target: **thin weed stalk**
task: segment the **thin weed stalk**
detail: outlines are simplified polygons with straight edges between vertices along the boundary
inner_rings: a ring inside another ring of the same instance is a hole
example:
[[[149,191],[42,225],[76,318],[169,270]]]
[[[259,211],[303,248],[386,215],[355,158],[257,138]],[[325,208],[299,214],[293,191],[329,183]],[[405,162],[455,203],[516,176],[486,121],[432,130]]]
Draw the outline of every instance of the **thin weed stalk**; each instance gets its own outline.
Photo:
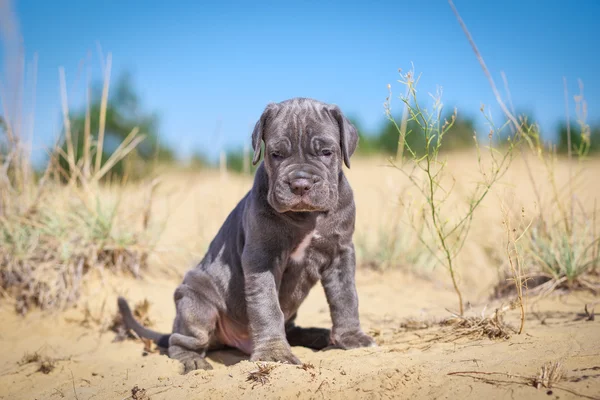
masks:
[[[566,127],[567,131],[568,163],[569,183],[570,203],[570,216],[571,226],[574,222],[574,204],[572,196],[574,192],[572,184],[573,177],[572,170],[572,147],[571,128],[569,107],[568,96],[569,98],[568,91],[567,78],[563,76],[564,95],[565,105]]]
[[[59,76],[61,91],[61,105],[62,109],[64,130],[67,147],[66,161],[68,161],[70,170],[75,171],[75,158],[69,113],[68,100],[64,67],[59,67]],[[69,183],[73,183],[74,176],[71,176]]]
[[[82,170],[84,179],[89,181],[90,173],[90,160],[91,138],[91,113],[90,108],[91,98],[91,94],[89,78],[89,73],[86,80],[86,91],[84,132],[83,154],[82,159],[83,166]]]
[[[482,179],[468,197],[468,210],[453,221],[448,220],[443,205],[452,193],[456,181],[452,176],[452,184],[448,186],[443,181],[446,174],[447,161],[441,159],[440,152],[446,135],[452,127],[456,119],[456,110],[449,121],[442,121],[441,115],[443,107],[440,90],[436,95],[431,95],[434,103],[430,111],[420,106],[416,88],[419,77],[415,78],[414,71],[401,75],[400,83],[406,85],[409,96],[401,99],[408,110],[409,120],[414,122],[420,129],[425,140],[424,149],[414,149],[405,141],[404,145],[411,158],[412,169],[393,165],[406,175],[415,188],[419,191],[425,201],[427,214],[423,220],[429,231],[436,239],[435,248],[427,247],[444,265],[449,273],[453,288],[457,296],[460,316],[464,313],[463,297],[458,282],[455,261],[466,241],[475,212],[491,189],[506,172],[512,160],[514,141],[509,141],[509,149],[503,154],[493,147],[493,136],[501,130],[493,127],[490,132],[487,158],[491,164],[486,167],[477,138],[474,137],[478,155],[477,160]],[[391,111],[391,86],[388,85],[389,94],[386,100],[385,109],[387,117],[396,128],[402,139],[402,131],[396,122]],[[421,236],[420,243],[427,243]],[[418,133],[407,132],[406,135]]]
[[[505,250],[509,265],[510,271],[515,288],[517,299],[517,305],[520,310],[520,324],[518,334],[522,334],[525,323],[525,298],[523,290],[526,286],[525,274],[523,266],[524,262],[519,242],[522,240],[529,226],[526,226],[519,235],[517,230],[522,227],[525,217],[525,211],[522,207],[520,222],[518,227],[513,228],[508,210],[503,203],[501,206],[503,215],[503,224],[506,234],[506,243]]]
[[[95,172],[100,171],[102,160],[104,139],[107,107],[110,78],[112,61],[112,57],[111,53],[108,53],[106,61],[102,60],[104,76],[104,82],[102,92],[100,111],[97,149],[96,153]]]

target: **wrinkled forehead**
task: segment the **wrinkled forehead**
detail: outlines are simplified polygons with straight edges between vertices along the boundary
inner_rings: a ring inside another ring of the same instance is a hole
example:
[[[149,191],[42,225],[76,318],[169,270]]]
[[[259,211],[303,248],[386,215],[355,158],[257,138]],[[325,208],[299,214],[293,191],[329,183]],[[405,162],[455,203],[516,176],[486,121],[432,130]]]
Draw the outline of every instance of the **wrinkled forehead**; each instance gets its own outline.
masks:
[[[325,105],[317,104],[309,104],[302,106],[288,106],[282,107],[267,126],[265,134],[265,141],[276,140],[283,137],[287,137],[294,143],[303,142],[312,138],[317,137],[324,139],[339,140],[339,130],[338,125],[327,109]]]

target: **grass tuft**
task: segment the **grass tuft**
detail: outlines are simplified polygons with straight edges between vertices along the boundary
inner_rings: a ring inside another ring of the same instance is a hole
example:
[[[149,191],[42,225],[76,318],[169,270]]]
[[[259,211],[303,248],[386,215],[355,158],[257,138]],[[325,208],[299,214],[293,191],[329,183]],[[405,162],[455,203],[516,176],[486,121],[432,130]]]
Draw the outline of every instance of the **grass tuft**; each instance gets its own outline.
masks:
[[[579,94],[572,97],[575,103],[576,119],[582,139],[576,144],[572,140],[567,79],[563,77],[567,123],[566,129],[568,148],[568,179],[564,186],[560,185],[557,178],[557,155],[556,146],[548,146],[543,142],[539,126],[523,117],[517,117],[511,102],[510,109],[504,102],[497,88],[494,80],[466,25],[452,0],[447,0],[469,42],[487,78],[497,102],[504,114],[514,138],[518,139],[519,149],[526,166],[528,177],[539,207],[539,214],[518,239],[507,226],[508,239],[507,252],[510,268],[516,294],[520,303],[522,319],[520,331],[522,333],[524,318],[524,302],[522,290],[523,286],[531,289],[533,282],[544,282],[528,293],[547,294],[558,288],[564,288],[569,290],[583,288],[598,293],[600,289],[600,281],[598,277],[598,269],[600,265],[600,238],[597,234],[596,203],[591,211],[583,205],[576,186],[591,148],[591,130],[586,120],[588,107],[583,94],[583,82],[579,80]],[[550,201],[545,201],[538,186],[539,178],[529,164],[527,150],[542,162],[551,191]],[[523,253],[517,243],[521,238],[526,243]],[[508,83],[504,74],[502,74],[509,98]],[[576,163],[577,171],[572,170]]]
[[[539,372],[537,376],[533,380],[533,386],[538,389],[542,388],[551,388],[561,381],[563,377],[562,364],[561,362],[548,362],[541,367]]]
[[[111,184],[104,184],[112,168],[129,154],[144,138],[136,127],[107,160],[92,167],[90,159],[102,149],[102,131],[97,138],[86,132],[85,157],[78,162],[71,139],[65,72],[60,68],[60,76],[63,111],[63,134],[67,142],[66,151],[58,142],[49,152],[50,159],[46,169],[40,174],[36,175],[30,162],[30,156],[25,133],[18,130],[23,124],[13,118],[7,118],[6,137],[0,137],[0,194],[0,294],[14,302],[17,313],[25,314],[33,308],[48,310],[60,310],[72,305],[78,300],[86,276],[93,270],[102,275],[105,271],[130,274],[138,278],[147,265],[148,256],[154,246],[157,236],[150,223],[151,201],[156,182],[150,183],[149,200],[141,205],[128,203],[122,207],[120,194],[115,197]],[[60,167],[61,158],[69,163],[68,171]],[[103,85],[108,92],[109,83],[106,79]],[[106,110],[100,109],[101,117]]]
[[[21,366],[32,364],[37,366],[36,372],[40,372],[44,374],[48,374],[56,368],[56,364],[58,360],[42,355],[38,351],[33,353],[26,353],[23,357],[19,362],[18,365]]]

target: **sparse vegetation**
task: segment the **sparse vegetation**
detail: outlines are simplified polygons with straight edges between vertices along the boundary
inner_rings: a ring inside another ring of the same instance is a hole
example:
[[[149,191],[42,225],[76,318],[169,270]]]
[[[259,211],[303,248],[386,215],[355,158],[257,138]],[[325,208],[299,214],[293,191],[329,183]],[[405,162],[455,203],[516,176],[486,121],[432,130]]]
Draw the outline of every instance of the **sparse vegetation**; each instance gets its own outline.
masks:
[[[21,366],[32,364],[36,366],[35,372],[40,372],[44,374],[48,374],[52,372],[56,368],[56,364],[59,360],[43,355],[36,351],[32,353],[26,353],[23,357],[19,362],[18,365]]]
[[[95,152],[95,168],[99,169],[99,165],[105,165],[118,146],[127,140],[131,132],[135,131],[143,133],[144,139],[130,149],[128,156],[115,161],[108,172],[98,179],[113,178],[131,180],[139,180],[151,175],[157,163],[175,163],[175,156],[172,150],[159,141],[159,119],[157,114],[145,112],[142,108],[141,99],[135,88],[131,74],[125,73],[117,78],[115,85],[108,85],[110,77],[111,60],[107,58],[104,82],[95,83],[87,93],[88,101],[84,109],[66,112],[63,130],[69,129],[71,138],[66,140],[58,152],[68,156],[71,145],[73,163],[81,168],[87,178],[91,167],[88,163],[91,151]],[[70,172],[70,159],[59,155],[55,157],[58,161],[60,167],[69,177],[76,174]],[[97,138],[102,137],[103,145],[98,140],[90,144],[90,132],[98,132]]]
[[[506,233],[506,257],[508,261],[510,274],[521,315],[520,326],[518,332],[520,335],[523,331],[525,322],[525,298],[523,290],[526,286],[526,282],[524,270],[524,263],[522,245],[522,239],[527,233],[529,227],[525,222],[525,210],[522,208],[518,226],[514,227],[512,226],[508,211],[502,204],[503,219],[503,223]]]
[[[567,119],[567,124],[559,147],[544,142],[538,125],[524,116],[516,117],[502,101],[481,57],[473,43],[476,54],[489,77],[491,85],[502,108],[508,119],[513,135],[521,138],[525,148],[520,149],[527,171],[527,176],[536,198],[538,213],[517,236],[515,228],[510,228],[510,218],[506,218],[506,209],[504,222],[508,233],[508,241],[513,250],[507,249],[510,271],[518,298],[523,301],[522,287],[527,285],[529,294],[547,294],[558,288],[570,289],[585,289],[597,293],[600,289],[600,281],[598,277],[598,267],[600,263],[600,238],[597,231],[597,205],[595,199],[592,207],[584,205],[578,185],[587,162],[587,158],[592,148],[592,131],[586,121],[587,115],[587,104],[583,95],[583,82],[579,82],[580,93],[574,97],[578,129],[575,138],[571,138],[571,127],[569,119],[569,100],[565,82],[565,96]],[[541,194],[539,179],[528,160],[529,155],[536,157],[542,165],[550,191],[549,200]],[[560,184],[557,177],[558,152],[561,147],[567,153],[568,177],[565,184]],[[522,215],[519,228],[525,223]],[[517,247],[517,241],[525,242]],[[525,309],[521,306],[522,314]],[[468,37],[472,40],[464,27]]]
[[[592,218],[581,203],[576,204],[576,199],[574,182],[581,171],[582,162],[591,150],[591,128],[586,124],[587,112],[587,104],[583,95],[583,82],[579,82],[580,93],[575,97],[577,121],[579,127],[578,134],[573,139],[570,125],[567,81],[564,77],[566,113],[567,119],[565,132],[568,161],[571,165],[574,152],[579,162],[579,173],[574,174],[570,165],[567,185],[563,188],[559,188],[556,176],[556,147],[552,146],[548,149],[542,142],[539,127],[525,117],[517,118],[511,102],[512,111],[505,104],[487,67],[473,39],[452,0],[448,1],[474,52],[487,78],[498,103],[504,113],[514,138],[518,139],[517,143],[526,142],[529,148],[543,163],[551,189],[551,202],[547,213],[543,206],[544,203],[526,155],[521,148],[521,154],[525,162],[528,176],[540,209],[539,215],[517,240],[517,235],[511,236],[511,229],[507,226],[509,234],[507,252],[510,268],[521,309],[521,332],[524,324],[524,311],[522,287],[527,281],[523,279],[524,270],[528,279],[550,278],[536,289],[536,293],[548,293],[564,284],[569,288],[582,287],[597,292],[600,287],[599,283],[588,278],[597,275],[598,256],[600,245],[600,238],[596,236],[596,203],[593,207]],[[528,260],[522,261],[516,242],[524,235],[529,239]],[[511,257],[510,244],[512,240],[516,261]],[[582,218],[576,218],[576,207],[582,212]],[[531,267],[531,271],[526,271],[522,266],[524,262]],[[508,84],[506,76],[502,75],[508,93]],[[564,196],[565,191],[569,197]]]
[[[503,315],[504,309],[499,309],[487,317],[482,316],[478,317],[470,317],[456,316],[443,320],[441,324],[452,329],[448,332],[449,336],[453,341],[461,338],[468,338],[475,339],[485,337],[492,339],[508,339],[515,330],[504,322]]]
[[[432,95],[433,103],[430,109],[422,108],[419,104],[416,87],[419,79],[412,71],[401,73],[401,83],[407,87],[408,97],[400,97],[408,110],[407,118],[418,126],[423,133],[423,148],[413,149],[409,141],[413,131],[404,131],[393,117],[391,106],[391,85],[388,86],[390,92],[385,104],[386,115],[396,128],[401,145],[409,154],[409,162],[403,163],[401,152],[398,159],[390,161],[400,171],[406,175],[417,191],[421,194],[425,204],[420,208],[412,206],[413,220],[423,221],[417,225],[425,228],[413,227],[417,237],[425,249],[429,251],[449,272],[453,286],[458,298],[459,315],[462,315],[464,310],[462,294],[459,286],[455,261],[467,238],[475,212],[490,190],[507,171],[514,155],[513,150],[517,143],[510,139],[509,146],[502,153],[494,148],[494,138],[503,128],[496,128],[489,117],[490,128],[487,160],[483,158],[475,133],[473,135],[477,150],[478,163],[481,180],[467,196],[467,210],[458,215],[455,208],[448,212],[448,201],[454,189],[455,177],[448,176],[447,163],[440,153],[443,146],[445,137],[449,135],[456,118],[456,111],[450,120],[441,121],[443,106],[441,99],[441,89],[436,95]],[[430,244],[429,237],[435,237],[435,244]],[[450,215],[456,216],[451,220]]]
[[[112,185],[105,186],[99,182],[145,139],[136,126],[107,159],[103,158],[102,143],[104,135],[102,122],[97,137],[86,123],[82,159],[75,150],[66,98],[66,83],[61,69],[64,125],[65,150],[57,145],[45,170],[39,178],[34,175],[23,138],[24,133],[17,129],[24,124],[7,124],[7,153],[0,153],[0,276],[0,287],[5,295],[14,300],[17,311],[23,314],[36,307],[47,310],[62,309],[75,303],[79,297],[84,277],[91,271],[126,272],[138,277],[145,266],[157,234],[150,220],[154,183],[150,184],[147,202],[138,206],[127,204],[126,210],[120,207],[122,193],[111,191]],[[99,110],[101,122],[106,115],[107,102],[104,96]],[[110,69],[110,54],[104,67]],[[92,116],[87,108],[86,121]],[[69,169],[63,168],[64,162],[68,163]],[[108,88],[109,82],[104,81],[104,88]]]
[[[584,394],[565,386],[560,385],[565,379],[563,367],[563,363],[558,361],[544,363],[538,374],[534,377],[510,373],[500,372],[472,371],[459,371],[448,373],[448,375],[453,376],[468,377],[478,381],[493,385],[508,385],[513,384],[533,387],[537,389],[547,389],[546,394],[550,396],[553,392],[552,389],[557,389],[576,396],[578,398],[583,398],[595,400],[597,397]]]
[[[588,132],[583,134],[584,140],[574,143],[572,150],[568,152],[569,158],[569,176],[567,184],[561,187],[557,180],[556,149],[545,147],[540,137],[539,128],[535,125],[526,125],[531,150],[537,155],[543,166],[551,189],[549,199],[543,198],[539,195],[539,212],[525,236],[528,242],[527,253],[528,261],[531,267],[527,273],[529,277],[534,278],[543,283],[533,290],[537,293],[547,293],[557,288],[578,289],[586,289],[595,292],[600,291],[600,282],[597,275],[600,262],[600,238],[597,231],[596,202],[591,210],[581,203],[581,187],[578,179],[585,168],[591,144],[590,129],[585,120],[586,115],[584,111],[587,107],[582,94],[575,96],[577,112],[577,122],[581,132]],[[531,183],[538,194],[537,183],[533,179]],[[574,163],[576,170],[572,171]]]

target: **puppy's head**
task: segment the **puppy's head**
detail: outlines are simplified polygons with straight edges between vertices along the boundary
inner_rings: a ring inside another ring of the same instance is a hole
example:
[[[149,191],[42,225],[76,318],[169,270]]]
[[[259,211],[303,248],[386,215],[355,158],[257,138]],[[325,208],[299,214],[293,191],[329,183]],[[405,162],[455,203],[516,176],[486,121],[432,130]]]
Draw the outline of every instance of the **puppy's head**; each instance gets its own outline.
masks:
[[[358,141],[357,129],[347,120],[338,107],[313,100],[300,98],[288,100],[277,104],[269,104],[254,128],[252,139],[254,154],[253,163],[257,164],[261,156],[261,142],[265,144],[264,164],[269,180],[268,202],[277,211],[281,213],[286,212],[327,211],[335,207],[338,201],[338,181],[343,162],[350,168],[350,158],[356,148]]]

